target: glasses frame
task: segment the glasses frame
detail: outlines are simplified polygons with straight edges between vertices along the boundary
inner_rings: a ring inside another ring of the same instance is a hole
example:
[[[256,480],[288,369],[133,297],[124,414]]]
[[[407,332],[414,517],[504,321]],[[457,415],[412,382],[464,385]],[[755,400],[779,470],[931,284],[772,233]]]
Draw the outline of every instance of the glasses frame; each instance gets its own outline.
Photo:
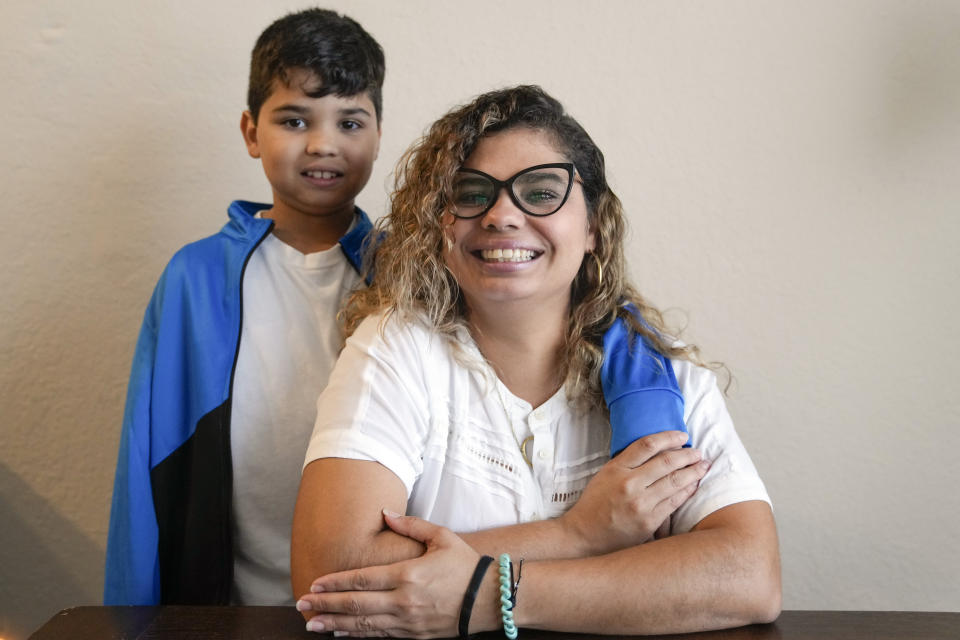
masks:
[[[506,180],[501,181],[486,173],[479,170],[468,168],[460,168],[456,173],[467,173],[482,176],[491,182],[495,188],[492,200],[483,210],[478,213],[466,216],[458,214],[454,203],[451,207],[451,213],[455,218],[467,220],[477,218],[486,214],[496,203],[502,190],[506,190],[513,204],[527,215],[538,217],[545,217],[554,214],[564,206],[571,192],[575,175],[575,165],[570,162],[561,162],[536,165],[523,169]],[[568,174],[568,181],[566,191],[556,209],[547,213],[537,213],[529,211],[519,200],[513,190],[513,184],[516,179],[529,172],[548,168],[561,168],[566,170]]]

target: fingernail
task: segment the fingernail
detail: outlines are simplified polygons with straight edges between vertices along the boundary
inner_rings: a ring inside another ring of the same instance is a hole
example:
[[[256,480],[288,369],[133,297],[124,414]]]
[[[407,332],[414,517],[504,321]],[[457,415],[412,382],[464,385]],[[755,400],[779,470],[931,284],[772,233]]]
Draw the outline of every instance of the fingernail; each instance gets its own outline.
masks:
[[[333,636],[336,637],[343,637],[349,635],[349,631],[340,630],[337,630],[333,631]]]
[[[306,622],[306,630],[316,632],[324,631],[325,627],[323,623],[315,617]]]
[[[389,517],[396,518],[401,517],[401,514],[400,514],[388,509],[383,509],[383,514]]]
[[[308,600],[301,599],[296,602],[296,611],[307,611],[312,610],[312,605]]]
[[[706,472],[711,466],[711,461],[707,460],[702,460],[699,464],[699,465],[704,472]]]
[[[322,585],[316,584],[312,584],[310,588],[311,593],[322,593],[325,591]]]

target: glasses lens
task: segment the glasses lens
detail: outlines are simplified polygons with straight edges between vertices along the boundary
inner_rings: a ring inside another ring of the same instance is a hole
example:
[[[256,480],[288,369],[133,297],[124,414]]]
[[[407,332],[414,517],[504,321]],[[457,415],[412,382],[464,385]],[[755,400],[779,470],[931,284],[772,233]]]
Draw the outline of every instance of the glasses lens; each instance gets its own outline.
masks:
[[[515,198],[527,212],[536,215],[548,215],[557,211],[563,204],[568,193],[570,174],[565,168],[556,167],[532,169],[516,176],[512,185]]]
[[[492,202],[496,191],[495,185],[484,176],[468,173],[458,173],[454,181],[453,190],[453,202],[454,212],[458,217],[467,218],[478,216],[486,210]]]

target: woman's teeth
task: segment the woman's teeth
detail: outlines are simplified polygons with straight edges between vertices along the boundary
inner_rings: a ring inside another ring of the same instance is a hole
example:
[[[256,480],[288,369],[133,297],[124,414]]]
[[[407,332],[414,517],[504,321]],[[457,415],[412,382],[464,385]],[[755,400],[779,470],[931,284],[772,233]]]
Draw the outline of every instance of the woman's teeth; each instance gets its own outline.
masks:
[[[495,249],[491,250],[481,250],[480,253],[483,259],[488,261],[507,262],[520,262],[532,260],[535,256],[535,252],[531,250],[521,249]]]
[[[312,178],[325,179],[331,179],[336,177],[339,175],[335,172],[331,171],[306,171],[306,175]]]

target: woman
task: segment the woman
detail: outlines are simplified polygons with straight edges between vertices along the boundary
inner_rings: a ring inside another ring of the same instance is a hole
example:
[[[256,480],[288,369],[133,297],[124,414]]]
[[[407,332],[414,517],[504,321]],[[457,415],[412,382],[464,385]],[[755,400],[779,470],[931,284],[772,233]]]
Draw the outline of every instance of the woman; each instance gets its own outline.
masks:
[[[440,119],[402,162],[373,286],[355,295],[347,309],[348,343],[321,399],[298,498],[292,541],[293,585],[304,613],[310,629],[359,635],[446,636],[517,626],[569,631],[636,634],[691,631],[772,620],[780,608],[779,564],[775,528],[766,493],[731,424],[712,374],[697,364],[695,350],[668,342],[660,317],[626,281],[622,249],[623,217],[619,202],[605,182],[603,156],[577,122],[538,87],[520,87],[486,94]],[[686,422],[694,448],[680,449],[687,435],[673,430],[641,438],[610,459],[610,428],[601,393],[602,339],[616,318],[642,339],[647,365],[669,369],[686,401]],[[505,602],[499,599],[500,570],[488,569],[483,556],[504,554]],[[662,523],[670,535],[650,541]]]

